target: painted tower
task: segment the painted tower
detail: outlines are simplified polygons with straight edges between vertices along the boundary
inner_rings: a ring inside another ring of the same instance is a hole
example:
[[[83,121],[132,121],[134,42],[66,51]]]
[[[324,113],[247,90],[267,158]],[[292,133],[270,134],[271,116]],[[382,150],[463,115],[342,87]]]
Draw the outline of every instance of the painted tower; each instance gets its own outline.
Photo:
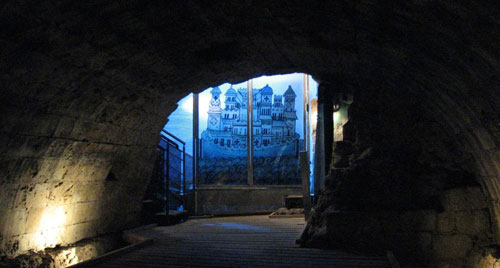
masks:
[[[237,93],[233,88],[231,84],[231,87],[226,91],[225,96],[225,107],[222,111],[221,113],[222,117],[222,126],[220,130],[232,132],[233,120],[237,119],[237,118],[239,114],[238,109],[239,104],[237,98]]]
[[[260,90],[261,98],[260,104],[258,108],[259,108],[259,115],[270,115],[271,113],[272,100],[273,92],[272,88],[268,85],[266,84],[267,85]]]
[[[272,105],[273,91],[271,87],[268,84],[260,90],[261,98],[259,110],[259,118],[261,122],[262,142],[266,147],[270,143],[273,137],[272,130],[272,119],[271,115]]]
[[[282,120],[283,118],[284,107],[283,106],[282,96],[280,95],[275,95],[272,109],[272,119],[275,120]]]
[[[221,91],[218,87],[214,87],[211,91],[212,98],[211,98],[209,106],[208,115],[208,129],[211,130],[221,130],[221,108],[220,97]]]

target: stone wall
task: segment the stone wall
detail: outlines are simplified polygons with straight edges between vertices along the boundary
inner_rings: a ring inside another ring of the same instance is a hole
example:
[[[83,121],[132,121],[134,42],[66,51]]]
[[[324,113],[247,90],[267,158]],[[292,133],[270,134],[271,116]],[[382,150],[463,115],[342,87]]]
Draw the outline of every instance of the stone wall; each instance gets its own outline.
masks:
[[[404,267],[478,267],[478,262],[484,258],[484,250],[495,244],[487,200],[479,187],[468,187],[451,189],[444,192],[441,201],[444,211],[431,210],[355,212],[328,210],[317,217],[303,235],[303,244],[310,246],[324,246],[385,255],[386,251],[393,251]]]
[[[321,215],[329,206],[339,210],[364,211],[436,209],[437,199],[448,189],[480,185],[488,201],[497,243],[500,239],[500,177],[500,111],[498,47],[500,37],[497,1],[452,2],[448,1],[287,1],[286,5],[276,1],[227,1],[220,3],[201,1],[177,1],[147,2],[136,0],[116,2],[99,1],[42,1],[35,4],[19,0],[11,0],[1,4],[0,79],[0,254],[14,255],[33,249],[62,245],[84,238],[134,225],[137,220],[140,201],[149,177],[159,133],[176,102],[188,93],[226,82],[240,82],[256,76],[299,71],[326,78],[337,88],[349,87],[356,90],[352,116],[358,139],[347,165],[356,166],[337,189],[338,183],[328,179],[325,195],[316,210]],[[58,221],[46,221],[45,214]]]
[[[491,223],[492,208],[482,180],[481,171],[473,162],[475,155],[464,143],[462,130],[456,124],[452,130],[444,112],[439,112],[427,102],[421,102],[424,93],[418,89],[403,93],[388,89],[383,92],[369,89],[374,86],[358,81],[359,86],[369,90],[356,90],[345,85],[339,89],[354,92],[354,103],[349,107],[348,114],[349,121],[343,126],[343,141],[334,143],[333,158],[323,191],[308,226],[301,239],[305,246],[327,246],[352,250],[382,253],[391,249],[405,266],[414,265],[421,267],[439,267],[443,265],[451,267],[475,267],[472,260],[483,253],[485,249],[496,246],[495,225]]]
[[[1,148],[2,162],[0,166],[0,174],[2,189],[0,213],[0,250],[10,256],[29,250],[38,250],[59,245],[66,245],[88,237],[124,229],[136,225],[141,203],[142,192],[147,184],[143,183],[142,178],[148,177],[153,161],[153,145],[143,143],[144,138],[156,141],[158,136],[139,132],[136,127],[140,128],[139,121],[131,128],[114,124],[106,121],[113,118],[96,119],[66,115],[50,115],[50,111],[44,111],[33,107],[26,111],[10,111],[2,125],[2,141],[8,145]],[[94,107],[78,106],[79,112],[90,112]],[[32,116],[32,123],[21,124]],[[134,117],[128,115],[127,120],[134,121]],[[126,198],[131,202],[123,202]],[[122,135],[125,131],[129,135]]]

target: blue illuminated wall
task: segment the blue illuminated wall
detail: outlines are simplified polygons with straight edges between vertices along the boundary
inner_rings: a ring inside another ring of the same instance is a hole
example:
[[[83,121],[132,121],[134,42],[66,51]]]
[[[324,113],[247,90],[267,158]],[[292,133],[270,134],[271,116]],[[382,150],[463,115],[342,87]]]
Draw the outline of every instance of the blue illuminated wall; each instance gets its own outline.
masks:
[[[265,76],[252,79],[253,89],[253,119],[254,175],[256,184],[301,184],[298,157],[298,152],[304,149],[304,98],[303,94],[304,80],[304,75],[299,73],[285,75]],[[247,184],[247,122],[246,118],[247,110],[246,103],[247,81],[237,84],[232,84],[227,83],[205,90],[199,94],[199,109],[200,165],[199,184]],[[169,116],[169,120],[163,129],[183,139],[186,143],[186,152],[193,152],[193,95],[189,94],[178,103],[179,107]],[[314,134],[313,122],[315,125],[314,111],[311,111],[311,126],[309,130],[311,154],[311,166],[313,162]],[[309,99],[315,98],[317,94],[317,83],[309,77]]]

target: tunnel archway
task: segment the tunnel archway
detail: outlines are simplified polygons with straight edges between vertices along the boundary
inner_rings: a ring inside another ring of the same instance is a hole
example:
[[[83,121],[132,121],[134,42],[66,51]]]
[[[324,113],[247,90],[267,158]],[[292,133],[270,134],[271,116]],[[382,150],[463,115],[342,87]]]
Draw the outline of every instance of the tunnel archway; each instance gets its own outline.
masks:
[[[160,158],[156,169],[164,172],[155,173],[153,186],[162,193],[164,188],[157,186],[166,183],[170,184],[168,201],[173,200],[169,208],[175,210],[187,210],[197,215],[212,215],[270,213],[283,207],[285,196],[302,194],[302,185],[311,190],[304,194],[308,197],[314,186],[310,181],[314,178],[314,129],[316,117],[311,114],[317,113],[316,108],[310,109],[311,99],[317,100],[317,84],[309,75],[300,73],[292,73],[272,76],[256,77],[238,84],[225,83],[221,85],[205,89],[200,93],[191,93],[178,102],[178,107],[170,116],[162,132],[163,137],[159,144]],[[301,167],[309,169],[311,175],[302,176]],[[150,193],[154,191],[150,186],[149,199],[159,199]],[[311,164],[300,164],[302,151],[304,160]]]
[[[394,137],[394,128],[406,133],[401,145],[415,136],[407,130],[415,127],[414,118],[422,118],[419,129],[436,131],[446,139],[432,138],[420,145],[412,144],[411,152],[414,156],[422,148],[451,141],[452,152],[458,152],[463,166],[480,185],[487,200],[497,244],[499,219],[498,188],[500,169],[499,134],[498,25],[495,13],[498,9],[494,2],[468,3],[402,3],[294,2],[283,8],[276,3],[226,3],[216,8],[195,0],[186,5],[130,2],[126,6],[103,3],[52,3],[28,8],[23,3],[12,1],[2,6],[1,17],[5,22],[1,67],[3,71],[1,101],[2,126],[1,207],[1,253],[11,256],[30,250],[72,243],[81,239],[134,226],[137,222],[145,179],[152,166],[152,153],[165,118],[175,107],[175,102],[188,92],[227,81],[236,82],[259,75],[295,72],[311,73],[321,82],[331,84],[330,89],[352,91],[359,102],[357,116],[364,125],[372,112],[378,116],[374,122],[389,123],[361,129],[375,130],[379,138]],[[60,208],[67,216],[65,222],[48,227],[61,234],[56,240],[37,243],[36,239],[45,229],[39,227],[44,210]],[[363,140],[364,144],[375,144],[373,138]],[[391,113],[392,117],[382,114],[381,109]],[[362,132],[359,137],[371,137]]]

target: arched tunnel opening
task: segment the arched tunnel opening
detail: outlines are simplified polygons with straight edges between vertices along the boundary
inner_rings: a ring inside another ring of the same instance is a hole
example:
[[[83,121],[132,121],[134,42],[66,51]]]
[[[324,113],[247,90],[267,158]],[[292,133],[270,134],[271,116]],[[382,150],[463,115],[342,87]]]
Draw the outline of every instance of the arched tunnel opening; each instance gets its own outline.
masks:
[[[216,215],[270,213],[281,208],[280,213],[298,213],[303,203],[300,196],[314,196],[314,169],[315,147],[322,148],[324,144],[316,145],[317,106],[317,84],[309,75],[298,73],[256,77],[237,84],[227,83],[206,89],[199,93],[191,93],[179,101],[177,109],[171,114],[161,133],[162,138],[158,146],[158,154],[152,179],[145,198],[154,204],[156,212],[169,210],[189,212],[196,215]],[[283,207],[285,203],[288,208],[293,210],[287,210]],[[165,185],[169,185],[167,192]]]
[[[119,4],[96,1],[85,3],[62,3],[49,1],[31,7],[20,1],[10,1],[1,5],[0,18],[4,24],[0,52],[1,88],[0,243],[0,257],[5,260],[74,244],[80,241],[127,230],[139,226],[143,198],[154,164],[156,147],[167,116],[175,110],[177,101],[189,93],[225,82],[238,83],[251,77],[297,72],[310,73],[318,83],[318,103],[324,104],[325,114],[333,117],[337,99],[352,95],[355,101],[346,109],[348,121],[340,126],[328,126],[342,131],[342,137],[325,132],[325,173],[321,191],[299,241],[302,246],[351,250],[368,254],[391,250],[403,266],[440,267],[493,267],[497,262],[499,237],[500,123],[498,5],[493,1],[451,3],[434,1],[395,3],[391,2],[293,1],[282,7],[279,3],[235,2],[214,5],[201,1],[157,3],[130,2]]]

